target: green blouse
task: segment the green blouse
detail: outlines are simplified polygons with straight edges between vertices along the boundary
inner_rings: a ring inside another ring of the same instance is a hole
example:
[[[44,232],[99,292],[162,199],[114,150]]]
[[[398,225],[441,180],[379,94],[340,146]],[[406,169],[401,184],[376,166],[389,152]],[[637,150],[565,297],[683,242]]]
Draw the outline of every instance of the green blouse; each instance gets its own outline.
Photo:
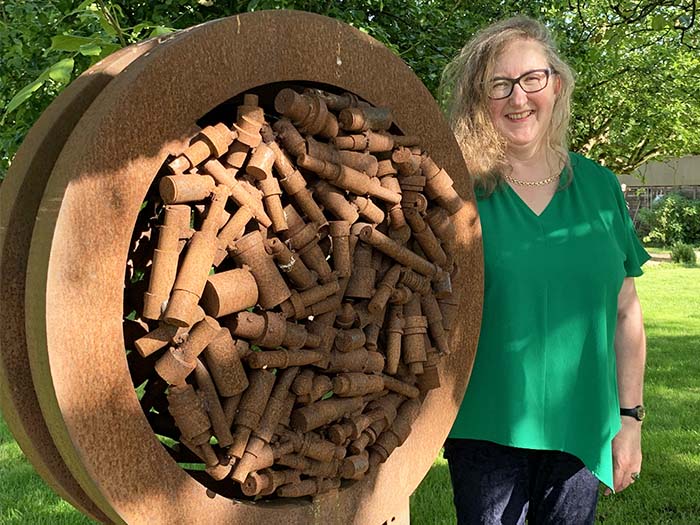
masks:
[[[574,176],[570,185],[557,193],[538,217],[507,184],[489,197],[477,200],[483,234],[485,269],[485,291],[481,333],[472,375],[450,437],[479,439],[522,448],[566,451],[578,457],[606,486],[613,487],[611,442],[620,427],[614,344],[617,313],[617,297],[624,278],[642,275],[640,266],[650,258],[637,239],[617,177],[609,170],[581,156],[570,153]]]

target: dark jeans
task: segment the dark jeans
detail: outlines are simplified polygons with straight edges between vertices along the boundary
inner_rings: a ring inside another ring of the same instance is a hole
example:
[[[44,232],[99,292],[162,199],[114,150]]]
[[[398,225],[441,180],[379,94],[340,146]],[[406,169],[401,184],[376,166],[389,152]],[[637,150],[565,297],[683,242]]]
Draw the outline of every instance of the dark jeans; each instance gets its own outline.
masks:
[[[500,524],[507,525],[524,524],[527,518],[529,525],[581,525],[594,523],[597,503],[599,482],[577,457],[564,452],[524,449],[505,446],[486,441],[466,439],[446,439],[444,455],[448,461],[459,525],[486,524]]]

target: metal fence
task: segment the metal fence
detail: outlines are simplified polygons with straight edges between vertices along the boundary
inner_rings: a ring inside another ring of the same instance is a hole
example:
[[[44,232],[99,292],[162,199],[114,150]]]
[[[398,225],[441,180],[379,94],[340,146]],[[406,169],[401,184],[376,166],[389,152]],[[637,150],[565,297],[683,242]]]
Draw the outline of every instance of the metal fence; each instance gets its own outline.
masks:
[[[668,186],[627,186],[623,185],[623,190],[630,214],[636,226],[637,224],[637,215],[640,209],[649,209],[657,202],[665,196],[672,193],[680,194],[691,199],[700,199],[700,185]]]

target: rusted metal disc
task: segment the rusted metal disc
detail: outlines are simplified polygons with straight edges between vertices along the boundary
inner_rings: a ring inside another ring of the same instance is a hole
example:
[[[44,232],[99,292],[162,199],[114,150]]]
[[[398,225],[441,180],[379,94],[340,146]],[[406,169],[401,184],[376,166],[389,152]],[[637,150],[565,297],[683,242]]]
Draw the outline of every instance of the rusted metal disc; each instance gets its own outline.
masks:
[[[235,16],[192,28],[166,46],[158,46],[107,85],[87,111],[65,145],[48,182],[37,216],[28,262],[26,310],[28,349],[37,395],[50,432],[69,469],[91,499],[112,521],[134,523],[383,523],[404,512],[410,495],[427,471],[448,432],[464,392],[477,341],[483,289],[480,229],[466,170],[457,145],[433,98],[408,67],[381,44],[348,26],[328,18],[298,12],[276,11]],[[156,173],[169,154],[178,151],[197,120],[219,104],[257,86],[286,81],[325,84],[357,94],[374,105],[391,107],[398,126],[407,134],[418,135],[433,158],[451,174],[467,204],[455,217],[461,272],[454,285],[461,292],[461,321],[453,332],[453,355],[443,370],[441,388],[429,394],[408,439],[371,478],[306,502],[238,503],[210,493],[176,464],[156,439],[141,410],[129,377],[122,334],[123,278],[131,235],[139,208]]]
[[[85,111],[104,87],[127,66],[143,54],[164,40],[155,39],[116,52],[92,67],[67,87],[45,111],[29,132],[15,158],[0,191],[0,294],[2,298],[0,316],[5,322],[0,334],[0,404],[4,418],[22,450],[40,475],[59,495],[93,519],[105,521],[106,517],[90,500],[70,473],[55,446],[42,416],[32,380],[26,346],[24,305],[26,265],[35,218],[45,186],[54,164],[70,134]]]

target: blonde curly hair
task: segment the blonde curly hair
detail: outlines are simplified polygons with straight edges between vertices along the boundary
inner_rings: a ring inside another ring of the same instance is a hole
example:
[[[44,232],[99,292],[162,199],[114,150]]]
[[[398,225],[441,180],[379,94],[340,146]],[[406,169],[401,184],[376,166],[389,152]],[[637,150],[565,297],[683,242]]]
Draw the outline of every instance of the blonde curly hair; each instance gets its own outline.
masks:
[[[502,180],[502,174],[511,171],[505,156],[506,142],[494,127],[489,112],[489,99],[484,88],[486,80],[492,76],[498,56],[510,42],[521,39],[534,40],[541,45],[550,66],[560,78],[560,90],[555,101],[551,122],[546,135],[547,144],[562,162],[569,181],[573,175],[568,154],[568,133],[571,98],[574,86],[574,76],[572,70],[560,56],[550,32],[542,23],[526,16],[516,16],[493,24],[481,30],[470,39],[455,58],[444,69],[441,82],[440,91],[447,100],[447,113],[449,122],[461,148],[468,168],[477,186],[488,196]]]

